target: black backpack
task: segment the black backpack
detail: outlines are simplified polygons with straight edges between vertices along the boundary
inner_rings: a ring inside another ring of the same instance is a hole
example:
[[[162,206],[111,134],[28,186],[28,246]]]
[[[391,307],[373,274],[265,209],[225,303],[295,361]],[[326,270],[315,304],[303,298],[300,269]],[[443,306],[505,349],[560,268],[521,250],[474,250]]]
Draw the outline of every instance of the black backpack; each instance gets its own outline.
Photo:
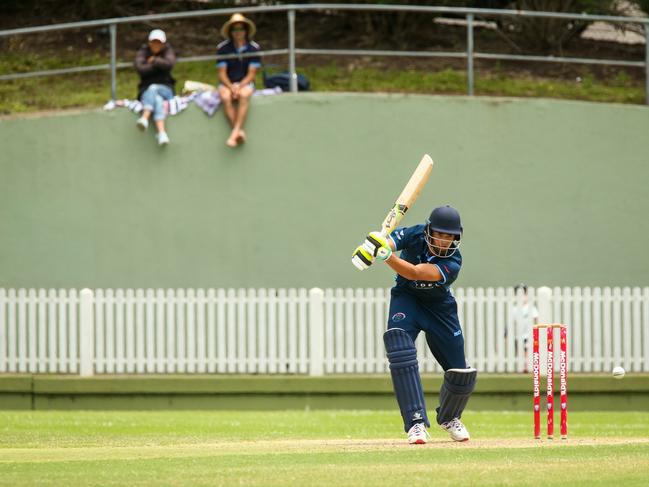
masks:
[[[287,72],[283,72],[275,74],[269,75],[268,76],[265,71],[262,73],[264,86],[266,88],[272,88],[279,87],[285,92],[290,92],[290,74]],[[310,90],[310,82],[306,77],[300,74],[297,74],[297,79],[298,91],[306,91]]]

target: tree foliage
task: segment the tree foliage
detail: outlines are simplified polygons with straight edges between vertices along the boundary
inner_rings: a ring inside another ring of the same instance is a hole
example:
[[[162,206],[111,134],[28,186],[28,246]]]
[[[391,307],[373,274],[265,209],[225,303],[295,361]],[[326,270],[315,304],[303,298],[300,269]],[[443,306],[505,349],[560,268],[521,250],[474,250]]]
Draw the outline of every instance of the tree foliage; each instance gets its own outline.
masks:
[[[540,51],[555,51],[563,49],[571,40],[579,36],[587,27],[589,23],[578,20],[565,20],[545,18],[514,18],[510,25],[510,30],[514,32],[519,41],[528,48]],[[543,11],[548,12],[598,14],[610,15],[615,13],[615,0],[515,0],[515,8],[521,10]]]
[[[404,12],[358,12],[339,10],[298,14],[298,23],[310,25],[309,38],[317,41],[321,45],[332,39],[349,39],[355,47],[408,49],[446,47],[453,48],[464,40],[459,30],[457,38],[448,38],[448,31],[444,31],[433,21],[435,16]],[[1,0],[0,5],[0,26],[6,28],[53,23],[177,11],[288,3],[279,1],[195,0],[116,0],[108,2],[104,0]],[[513,44],[526,51],[559,52],[588,26],[586,22],[535,18],[502,17],[497,20],[502,34]],[[444,6],[490,8],[498,9],[507,8],[523,10],[601,14],[614,14],[616,0],[436,0],[435,5]],[[260,14],[255,17],[264,31],[285,29],[285,22],[277,23],[277,14]],[[355,3],[369,4],[430,5],[422,0],[355,0]],[[646,12],[649,12],[649,0],[631,0]],[[296,0],[297,4],[321,3],[322,0]]]

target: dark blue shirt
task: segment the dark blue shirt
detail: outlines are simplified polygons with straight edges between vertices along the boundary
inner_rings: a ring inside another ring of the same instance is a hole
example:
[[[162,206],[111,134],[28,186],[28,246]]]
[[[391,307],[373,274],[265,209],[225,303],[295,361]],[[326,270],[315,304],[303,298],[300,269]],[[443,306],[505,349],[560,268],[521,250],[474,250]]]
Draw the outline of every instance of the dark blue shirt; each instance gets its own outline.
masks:
[[[416,265],[422,263],[429,263],[437,266],[442,276],[440,281],[411,281],[399,275],[396,278],[396,288],[404,289],[424,299],[428,298],[437,299],[445,297],[450,294],[450,286],[457,279],[462,263],[462,258],[458,249],[449,257],[441,257],[435,256],[431,253],[425,240],[425,231],[426,225],[421,224],[405,228],[398,228],[390,234],[397,251],[401,251],[400,257],[408,262]]]
[[[251,41],[241,48],[237,49],[232,41],[226,40],[218,45],[217,58],[217,67],[227,67],[227,75],[231,82],[240,82],[248,73],[249,66],[257,68],[261,68],[261,58],[257,56],[232,58],[219,60],[219,56],[237,54],[251,53],[260,51],[260,47],[256,42]]]

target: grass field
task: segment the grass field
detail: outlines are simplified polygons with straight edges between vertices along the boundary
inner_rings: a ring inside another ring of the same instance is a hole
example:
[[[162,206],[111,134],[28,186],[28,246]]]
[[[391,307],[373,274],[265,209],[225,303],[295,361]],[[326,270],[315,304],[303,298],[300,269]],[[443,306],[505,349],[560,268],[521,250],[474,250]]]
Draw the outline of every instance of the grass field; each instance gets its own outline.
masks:
[[[649,466],[649,413],[572,413],[570,417],[570,440],[530,440],[531,414],[516,412],[467,412],[464,419],[472,434],[472,441],[462,444],[452,443],[443,431],[433,428],[431,444],[411,447],[405,443],[397,411],[352,411],[208,412],[204,411],[124,412],[0,412],[0,485],[5,486],[109,486],[144,486],[155,485],[184,486],[304,486],[471,485],[647,485]]]

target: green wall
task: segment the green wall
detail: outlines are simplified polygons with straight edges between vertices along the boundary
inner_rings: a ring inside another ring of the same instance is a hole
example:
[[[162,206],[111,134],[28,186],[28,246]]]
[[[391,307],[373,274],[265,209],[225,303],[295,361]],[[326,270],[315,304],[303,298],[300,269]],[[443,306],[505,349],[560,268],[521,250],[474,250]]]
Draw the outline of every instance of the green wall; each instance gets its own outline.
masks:
[[[304,94],[255,98],[248,127],[249,143],[235,151],[226,149],[227,126],[220,112],[211,121],[194,106],[168,122],[172,144],[163,150],[156,146],[152,135],[137,132],[133,115],[123,108],[111,113],[94,112],[0,120],[0,287],[150,287],[389,286],[392,278],[385,266],[360,273],[349,262],[351,252],[367,232],[377,228],[423,153],[430,152],[436,164],[431,180],[404,224],[421,223],[433,206],[449,202],[460,208],[466,233],[463,245],[464,267],[457,285],[510,285],[522,280],[533,285],[649,285],[649,261],[645,251],[649,233],[649,108],[561,101],[390,95]]]

